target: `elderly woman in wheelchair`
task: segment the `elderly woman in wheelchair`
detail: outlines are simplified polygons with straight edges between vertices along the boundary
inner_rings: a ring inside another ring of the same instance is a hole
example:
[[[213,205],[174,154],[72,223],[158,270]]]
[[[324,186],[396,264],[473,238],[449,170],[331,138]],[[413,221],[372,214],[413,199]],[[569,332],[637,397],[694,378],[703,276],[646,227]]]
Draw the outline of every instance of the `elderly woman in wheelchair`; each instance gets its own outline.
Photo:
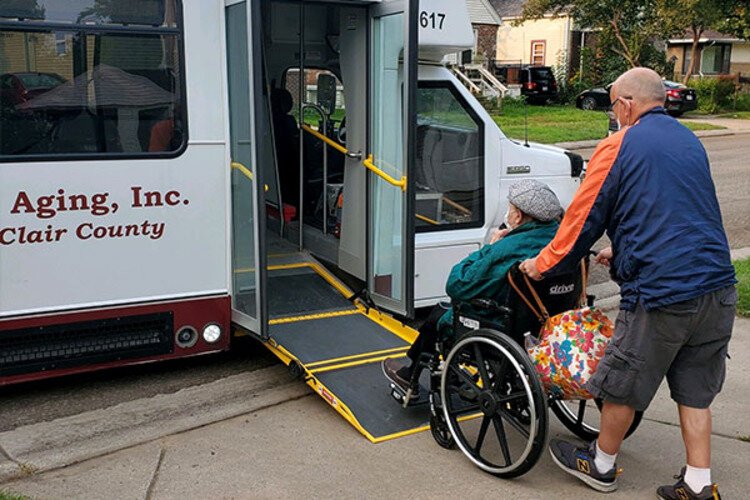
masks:
[[[529,255],[535,255],[554,237],[562,211],[559,201],[549,187],[537,181],[524,180],[509,186],[509,209],[506,215],[507,230],[495,233],[490,244],[470,255],[453,268],[445,288],[453,304],[435,306],[419,331],[419,336],[407,354],[408,364],[392,357],[383,361],[383,371],[391,383],[392,396],[404,406],[430,403],[430,429],[438,444],[446,448],[458,446],[473,463],[489,473],[508,478],[522,475],[536,464],[545,446],[548,426],[548,399],[523,346],[525,334],[538,332],[543,320],[534,309],[530,296],[537,295],[551,315],[579,306],[584,295],[586,263],[573,273],[552,277],[539,282],[524,280],[517,264]],[[583,439],[592,440],[599,434],[596,426],[587,421],[596,410],[589,411],[586,419],[587,402],[550,400],[553,411],[567,428]],[[638,417],[630,432],[638,425]]]

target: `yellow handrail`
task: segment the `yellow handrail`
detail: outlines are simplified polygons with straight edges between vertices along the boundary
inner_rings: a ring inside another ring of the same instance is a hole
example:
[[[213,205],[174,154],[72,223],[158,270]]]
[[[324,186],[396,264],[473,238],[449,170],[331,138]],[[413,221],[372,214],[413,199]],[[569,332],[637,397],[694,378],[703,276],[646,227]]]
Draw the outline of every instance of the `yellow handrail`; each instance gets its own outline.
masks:
[[[401,180],[397,180],[384,172],[373,164],[373,155],[370,155],[367,159],[363,160],[363,165],[389,183],[400,188],[404,191],[406,190],[407,180],[404,175]],[[345,155],[349,153],[348,149],[305,124],[303,124],[302,129]]]
[[[415,214],[416,218],[425,222],[432,225],[440,225],[440,223],[434,220],[420,214],[416,213]]]
[[[239,171],[251,181],[255,178],[253,174],[247,167],[240,163],[233,160],[230,164],[231,168]],[[268,192],[269,188],[267,184],[264,184],[264,192]]]
[[[324,135],[305,124],[302,125],[303,130],[304,130],[327,144],[345,155],[349,153],[348,149]]]
[[[372,154],[367,157],[363,162],[364,166],[387,182],[402,189],[402,191],[406,191],[407,184],[407,180],[406,176],[402,176],[401,180],[397,180],[384,172],[374,165],[373,160],[373,156]]]

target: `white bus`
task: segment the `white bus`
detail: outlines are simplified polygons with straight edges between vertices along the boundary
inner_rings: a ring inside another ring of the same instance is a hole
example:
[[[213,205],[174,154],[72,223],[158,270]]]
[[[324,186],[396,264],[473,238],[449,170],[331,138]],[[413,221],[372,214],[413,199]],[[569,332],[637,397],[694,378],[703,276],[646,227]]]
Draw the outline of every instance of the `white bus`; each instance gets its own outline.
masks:
[[[304,347],[281,341],[296,318],[352,321],[354,309],[370,321],[374,306],[404,316],[444,298],[444,282],[452,265],[481,246],[503,218],[507,183],[529,176],[548,182],[567,204],[579,183],[581,158],[554,148],[527,145],[508,139],[478,102],[440,62],[444,55],[473,46],[473,35],[464,3],[446,0],[322,1],[254,0],[25,0],[0,3],[0,385],[67,373],[227,350],[234,328],[258,336],[286,362],[304,367],[340,358],[370,359],[366,353],[405,349],[410,334],[396,333],[397,342],[351,343],[326,332],[357,332],[361,325],[324,326]],[[374,325],[397,331],[396,322],[380,314]],[[306,348],[317,353],[303,360]]]

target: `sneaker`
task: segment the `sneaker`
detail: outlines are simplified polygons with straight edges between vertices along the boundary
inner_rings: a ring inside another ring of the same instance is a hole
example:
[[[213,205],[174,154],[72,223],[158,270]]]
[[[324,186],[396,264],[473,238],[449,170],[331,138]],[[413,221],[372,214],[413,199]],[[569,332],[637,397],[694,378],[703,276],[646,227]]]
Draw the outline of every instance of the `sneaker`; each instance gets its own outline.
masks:
[[[382,366],[383,372],[387,379],[389,380],[406,394],[411,384],[411,376],[409,368],[404,364],[402,360],[394,358],[387,358],[382,361]],[[419,387],[417,386],[412,392],[412,398],[417,397],[419,393]]]
[[[616,466],[604,473],[597,470],[594,462],[596,450],[594,440],[586,447],[580,447],[563,440],[551,439],[549,447],[554,462],[566,472],[578,478],[592,488],[601,492],[613,492],[618,488],[617,477],[619,473]]]
[[[664,500],[720,500],[721,497],[718,491],[718,486],[715,484],[705,486],[700,492],[696,493],[685,483],[684,478],[686,468],[683,467],[680,474],[673,478],[679,480],[673,485],[668,485],[662,486],[657,489],[657,498]]]

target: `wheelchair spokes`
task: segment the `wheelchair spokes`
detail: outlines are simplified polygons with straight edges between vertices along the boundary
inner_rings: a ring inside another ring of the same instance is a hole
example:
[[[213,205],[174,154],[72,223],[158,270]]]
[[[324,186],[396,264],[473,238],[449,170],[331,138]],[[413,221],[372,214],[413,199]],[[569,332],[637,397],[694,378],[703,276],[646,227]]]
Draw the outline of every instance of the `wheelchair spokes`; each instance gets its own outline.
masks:
[[[527,375],[534,372],[525,354],[511,339],[499,333],[487,331],[478,331],[461,338],[447,356],[441,381],[441,395],[445,420],[457,444],[468,458],[485,471],[504,477],[513,477],[524,473],[536,462],[544,444],[547,430],[546,405],[537,377]]]
[[[600,412],[602,404],[600,400],[555,400],[550,401],[550,406],[557,417],[566,428],[585,441],[592,441],[598,437],[600,424]],[[629,437],[637,428],[643,416],[643,412],[638,411],[636,414],[633,422],[625,437]]]

